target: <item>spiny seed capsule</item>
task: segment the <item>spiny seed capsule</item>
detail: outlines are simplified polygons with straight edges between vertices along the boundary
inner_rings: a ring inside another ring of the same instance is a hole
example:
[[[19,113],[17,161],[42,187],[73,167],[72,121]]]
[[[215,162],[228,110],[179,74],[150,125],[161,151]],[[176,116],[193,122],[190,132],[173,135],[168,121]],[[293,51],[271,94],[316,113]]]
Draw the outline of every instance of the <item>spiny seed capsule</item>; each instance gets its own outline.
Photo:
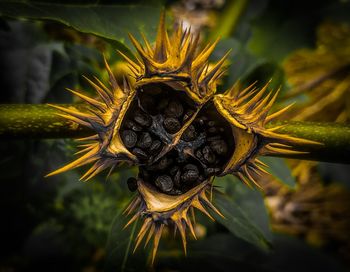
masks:
[[[162,175],[158,177],[155,182],[156,185],[161,191],[166,192],[170,192],[173,188],[173,183],[171,177],[167,175]]]
[[[142,149],[146,149],[150,147],[152,144],[152,138],[150,134],[150,133],[147,132],[143,132],[140,137],[137,143],[137,146]]]
[[[183,140],[189,142],[195,140],[196,136],[197,138],[197,133],[194,126],[192,125],[190,125],[184,132],[182,136]]]
[[[228,149],[228,147],[225,141],[223,140],[218,140],[210,143],[210,146],[213,151],[219,155],[225,155],[227,153]]]
[[[184,110],[182,105],[179,101],[175,100],[169,103],[168,106],[165,110],[165,115],[166,115],[170,117],[174,117],[178,118],[182,116]]]
[[[125,125],[128,128],[136,132],[139,132],[143,130],[141,126],[135,123],[134,121],[130,120],[126,120]]]
[[[140,111],[136,111],[136,112],[134,116],[134,120],[139,124],[142,126],[147,127],[151,126],[152,122],[151,118],[147,115],[145,114]]]
[[[168,117],[170,118],[165,118],[163,123],[164,127],[168,133],[172,134],[175,133],[181,129],[181,125],[179,121],[176,119],[172,117]]]
[[[126,130],[122,132],[122,139],[124,143],[127,148],[133,148],[135,145],[137,141],[137,135],[134,131],[130,130]]]
[[[130,177],[127,181],[127,185],[129,190],[132,192],[136,191],[138,187],[137,185],[137,181],[136,178]]]

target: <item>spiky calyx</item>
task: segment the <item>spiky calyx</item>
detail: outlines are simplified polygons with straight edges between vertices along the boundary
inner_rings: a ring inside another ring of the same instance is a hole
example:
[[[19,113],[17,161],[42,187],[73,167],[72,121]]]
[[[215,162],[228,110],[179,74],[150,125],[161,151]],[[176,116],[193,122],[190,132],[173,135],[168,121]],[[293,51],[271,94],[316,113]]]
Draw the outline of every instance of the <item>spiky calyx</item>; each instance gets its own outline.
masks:
[[[144,38],[145,48],[130,35],[132,41],[139,55],[136,63],[121,53],[129,64],[136,81],[131,84],[125,78],[123,86],[119,86],[107,63],[106,67],[110,78],[110,84],[108,88],[96,78],[97,83],[88,80],[100,96],[99,100],[88,97],[78,92],[71,91],[92,106],[90,114],[82,113],[76,110],[57,107],[64,112],[64,117],[96,131],[95,135],[81,140],[88,141],[81,152],[87,152],[82,157],[64,167],[53,172],[52,175],[90,163],[95,163],[81,179],[87,180],[103,170],[125,162],[139,166],[139,173],[137,179],[132,178],[128,183],[131,190],[137,190],[137,194],[126,211],[134,214],[128,225],[141,216],[145,219],[136,242],[136,248],[149,230],[146,243],[153,237],[153,261],[155,256],[162,231],[165,225],[178,229],[186,249],[186,227],[195,236],[193,225],[188,212],[196,208],[211,217],[206,209],[209,208],[220,214],[206,197],[215,176],[233,174],[249,185],[253,183],[258,185],[255,177],[266,171],[263,164],[256,157],[262,154],[297,152],[289,149],[289,143],[311,142],[275,133],[273,129],[264,129],[265,123],[273,119],[284,110],[270,115],[268,113],[279,92],[266,94],[267,85],[260,90],[250,86],[242,91],[237,85],[223,94],[215,95],[218,80],[224,73],[223,66],[227,54],[215,65],[210,69],[208,59],[217,42],[207,46],[201,52],[197,50],[199,36],[193,37],[189,29],[183,30],[181,26],[169,37],[165,27],[165,18],[163,13],[154,47]]]

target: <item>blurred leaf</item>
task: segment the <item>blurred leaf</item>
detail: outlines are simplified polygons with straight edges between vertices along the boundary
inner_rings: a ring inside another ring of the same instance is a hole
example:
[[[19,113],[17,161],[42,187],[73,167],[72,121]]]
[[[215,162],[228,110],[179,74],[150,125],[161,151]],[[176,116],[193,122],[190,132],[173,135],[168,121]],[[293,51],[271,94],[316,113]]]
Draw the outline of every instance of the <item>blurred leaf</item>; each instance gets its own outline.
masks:
[[[260,60],[256,57],[247,52],[242,44],[237,39],[231,38],[227,38],[229,39],[224,39],[219,42],[213,53],[210,58],[211,61],[216,61],[220,59],[227,52],[232,49],[230,54],[228,60],[230,66],[228,68],[226,80],[224,88],[230,88],[238,80],[240,80],[247,75],[247,72],[251,70],[260,63]]]
[[[252,221],[249,218],[239,205],[232,199],[225,195],[220,192],[216,192],[214,196],[214,204],[224,216],[224,218],[214,213],[212,213],[215,218],[219,223],[223,225],[231,232],[238,237],[246,241],[255,245],[261,249],[265,251],[270,249],[271,245],[258,226]]]
[[[260,160],[267,164],[269,166],[267,169],[277,180],[291,188],[295,188],[296,184],[295,176],[294,178],[292,175],[291,170],[287,164],[285,159],[281,158],[273,157],[261,157]]]
[[[313,7],[313,13],[310,13],[310,9],[300,7],[309,4],[304,1],[294,1],[288,0],[283,2],[275,1],[270,1],[269,6],[262,16],[253,22],[253,32],[248,44],[248,49],[254,54],[265,58],[269,60],[280,61],[291,51],[303,46],[312,45],[312,36],[314,27],[319,17],[315,10],[319,10],[320,6]]]
[[[113,41],[117,41],[119,47],[125,48],[124,44],[130,45],[127,38],[127,33],[130,32],[139,38],[139,30],[143,31],[146,35],[151,35],[155,33],[155,28],[157,24],[161,8],[157,7],[136,5],[135,6],[113,5],[109,6],[87,5],[67,5],[59,4],[31,3],[12,1],[0,2],[0,14],[4,16],[19,18],[23,18],[56,21],[66,25],[72,27],[81,32],[88,33]]]
[[[110,233],[107,244],[106,271],[143,271],[146,264],[147,256],[145,252],[141,247],[133,254],[134,242],[139,226],[139,219],[136,222],[124,229],[124,226],[128,223],[128,218],[120,211],[114,219],[112,225]]]
[[[349,75],[350,69],[350,24],[329,22],[324,22],[318,27],[317,31],[316,48],[312,49],[300,49],[294,52],[285,60],[284,65],[287,80],[291,87],[285,98],[293,98],[306,93],[310,99],[306,103],[300,104],[299,108],[289,114],[289,118],[293,118],[293,120],[326,121],[333,121],[344,122],[350,119],[350,99],[348,94],[348,90],[350,85],[350,79]]]

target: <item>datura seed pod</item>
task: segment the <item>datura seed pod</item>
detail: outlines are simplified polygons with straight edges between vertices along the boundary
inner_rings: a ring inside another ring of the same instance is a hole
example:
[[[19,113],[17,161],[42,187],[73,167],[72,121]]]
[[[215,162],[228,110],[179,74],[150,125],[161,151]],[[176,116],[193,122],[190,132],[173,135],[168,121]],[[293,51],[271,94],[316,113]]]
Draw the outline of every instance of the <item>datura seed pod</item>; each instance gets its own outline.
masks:
[[[136,80],[131,81],[125,78],[123,84],[118,83],[105,60],[106,69],[109,75],[109,87],[96,78],[92,81],[87,79],[99,96],[97,100],[70,89],[70,91],[91,105],[90,112],[84,113],[77,110],[51,105],[62,111],[62,116],[70,120],[95,131],[94,135],[78,140],[86,142],[80,152],[85,154],[71,163],[49,174],[54,175],[87,164],[94,164],[80,179],[88,180],[105,169],[124,163],[138,166],[139,170],[138,177],[128,179],[128,186],[132,191],[136,191],[135,196],[126,210],[127,215],[133,214],[127,226],[141,216],[144,220],[136,240],[135,250],[147,234],[146,244],[153,238],[153,261],[155,256],[164,226],[177,229],[182,237],[183,245],[186,253],[186,229],[195,237],[193,213],[195,207],[212,219],[207,209],[221,215],[208,198],[214,177],[232,174],[237,176],[248,185],[253,184],[259,186],[255,178],[265,171],[263,163],[255,158],[259,155],[296,153],[291,147],[296,143],[311,143],[309,141],[275,133],[275,129],[266,129],[265,124],[285,111],[288,107],[270,115],[268,114],[279,92],[267,93],[267,85],[261,89],[250,86],[242,91],[238,84],[222,94],[216,94],[217,82],[224,72],[223,66],[228,53],[214,65],[209,65],[208,59],[218,41],[208,45],[199,51],[199,35],[193,36],[189,29],[185,30],[181,26],[170,35],[166,31],[164,13],[160,21],[156,40],[153,47],[144,37],[144,47],[130,34],[130,38],[139,55],[133,61],[121,52]]]

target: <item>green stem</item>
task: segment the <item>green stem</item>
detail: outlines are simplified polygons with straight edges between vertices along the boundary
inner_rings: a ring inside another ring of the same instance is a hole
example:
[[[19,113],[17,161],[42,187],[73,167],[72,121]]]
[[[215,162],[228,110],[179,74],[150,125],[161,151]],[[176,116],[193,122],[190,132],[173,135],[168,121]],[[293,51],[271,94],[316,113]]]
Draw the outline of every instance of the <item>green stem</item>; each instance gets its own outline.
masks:
[[[59,111],[47,105],[35,104],[37,105],[29,104],[11,104],[9,105],[0,105],[0,139],[24,139],[33,138],[37,139],[52,138],[75,138],[88,136],[94,133],[91,130],[78,125],[57,115]],[[309,152],[304,154],[290,155],[285,157],[301,159],[347,163],[350,163],[350,124],[325,123],[286,121],[281,121],[272,123],[267,126],[272,127],[282,125],[286,125],[277,132],[322,143],[322,145],[310,145],[294,146],[298,150]],[[76,104],[72,105],[63,105],[66,107],[73,106],[84,112],[89,108],[85,105]]]
[[[235,0],[228,3],[227,8],[225,5],[225,10],[223,14],[219,17],[217,25],[214,31],[212,31],[212,35],[209,38],[209,40],[213,40],[217,38],[217,37],[226,38],[233,34],[235,30],[242,15],[246,9],[248,2],[248,0]]]

